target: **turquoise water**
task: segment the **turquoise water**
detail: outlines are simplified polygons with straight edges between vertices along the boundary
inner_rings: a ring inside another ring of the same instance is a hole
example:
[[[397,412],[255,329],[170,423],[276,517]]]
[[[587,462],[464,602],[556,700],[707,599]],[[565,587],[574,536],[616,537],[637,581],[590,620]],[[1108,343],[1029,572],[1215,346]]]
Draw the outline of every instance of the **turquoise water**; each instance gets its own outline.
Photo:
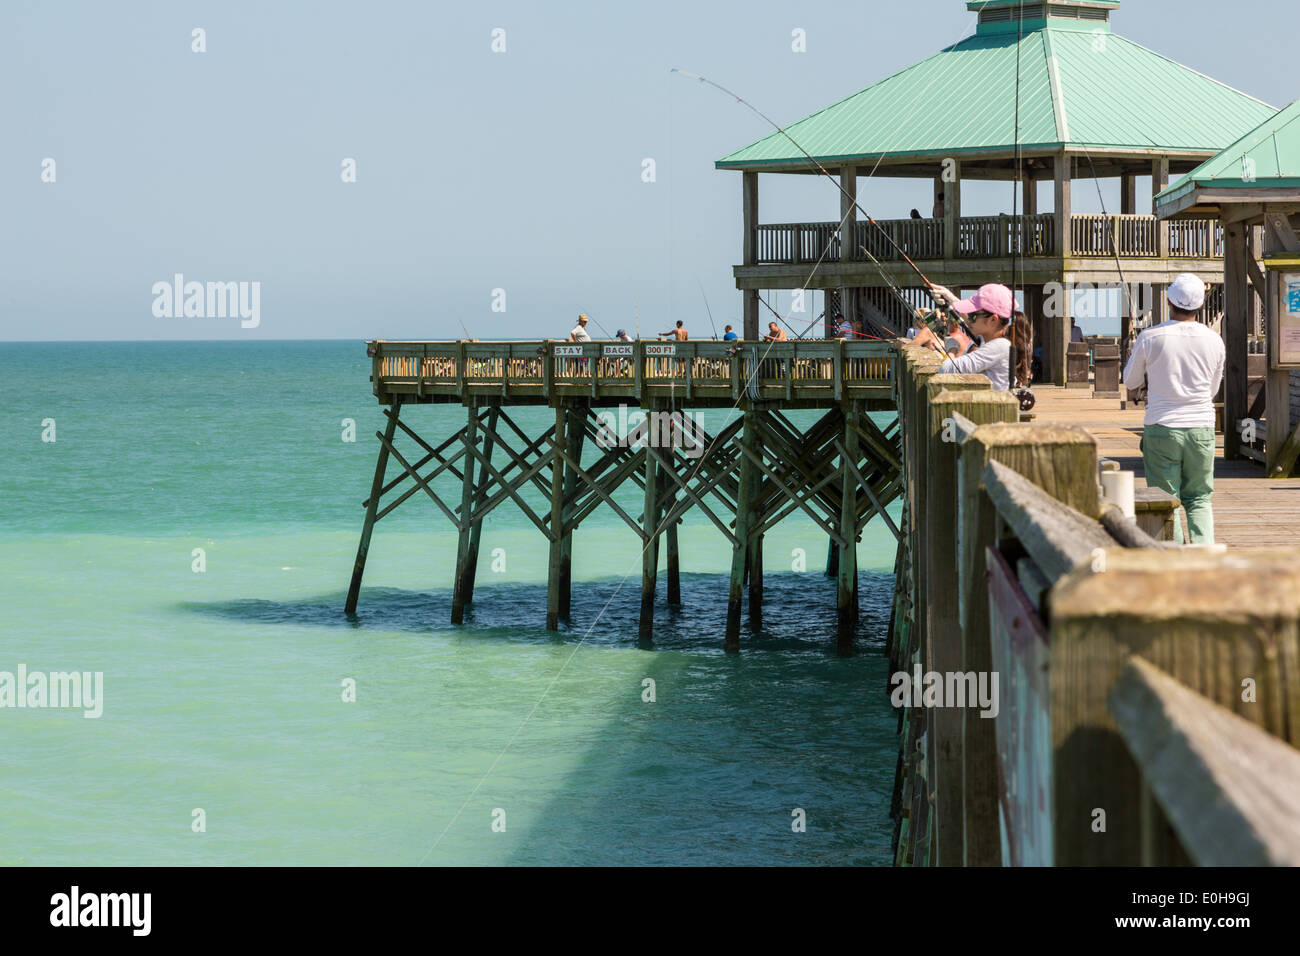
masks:
[[[887,530],[873,522],[860,545],[863,618],[854,657],[833,654],[834,584],[822,575],[826,541],[803,516],[790,518],[766,539],[767,615],[762,633],[743,632],[740,656],[721,653],[729,546],[705,517],[692,511],[682,531],[683,609],[657,608],[654,644],[638,647],[639,542],[609,508],[601,508],[575,534],[573,619],[556,635],[544,628],[546,542],[512,504],[499,507],[485,522],[475,603],[461,628],[448,625],[455,536],[447,519],[421,494],[377,525],[357,619],[341,613],[383,418],[371,395],[364,349],[358,342],[0,345],[0,671],[103,671],[103,717],[87,720],[77,710],[0,708],[0,864],[886,864],[897,717],[886,700],[885,640],[894,545]],[[464,423],[462,409],[422,407],[403,416],[426,438],[441,440]],[[553,413],[540,408],[515,415],[523,430],[538,434]],[[793,809],[806,811],[807,832],[792,833]],[[356,442],[342,441],[343,418],[356,420]],[[644,679],[655,680],[656,702],[642,701]],[[725,416],[705,412],[703,426],[716,432]],[[43,420],[54,419],[55,442],[42,442]],[[346,679],[356,681],[356,702],[341,700]],[[206,570],[193,571],[193,549],[203,548]],[[193,833],[194,810],[202,809],[207,830]],[[803,549],[807,571],[791,570]]]

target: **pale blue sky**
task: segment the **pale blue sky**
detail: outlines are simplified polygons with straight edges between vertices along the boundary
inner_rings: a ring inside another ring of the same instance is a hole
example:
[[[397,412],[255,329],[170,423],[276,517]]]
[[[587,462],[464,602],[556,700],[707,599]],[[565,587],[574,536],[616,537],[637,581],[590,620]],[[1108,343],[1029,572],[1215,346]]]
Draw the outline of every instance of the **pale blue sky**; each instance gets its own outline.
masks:
[[[735,90],[780,122],[794,121],[974,32],[964,0],[808,4],[768,0],[445,4],[433,2],[6,2],[0,17],[0,339],[282,338],[461,337],[461,323],[483,338],[563,336],[583,310],[609,328],[634,325],[634,294],[642,334],[669,327],[677,317],[707,329],[699,277],[719,325],[740,315],[730,269],[740,256],[740,176],[712,169],[713,160],[770,132],[758,117],[716,91],[669,73],[672,66],[697,71]],[[1295,98],[1293,4],[1275,0],[1126,0],[1112,19],[1117,32],[1280,107]],[[261,281],[261,326],[244,330],[237,319],[155,318],[151,288],[179,271],[189,280]],[[763,221],[832,219],[838,216],[838,192],[824,179],[763,177]],[[878,180],[864,186],[864,207],[880,219],[929,203],[930,183]],[[969,187],[963,199],[970,214],[1008,210],[1007,186]],[[1076,209],[1097,209],[1095,191],[1076,186]],[[358,182],[340,182],[340,162],[356,158]],[[507,53],[491,53],[491,30],[505,28]],[[808,53],[791,52],[791,30],[806,30]],[[194,27],[206,29],[207,53],[190,52]],[[657,183],[640,181],[644,157],[657,160]],[[507,312],[491,312],[492,289],[506,289]],[[57,182],[41,183],[41,162],[56,160]]]

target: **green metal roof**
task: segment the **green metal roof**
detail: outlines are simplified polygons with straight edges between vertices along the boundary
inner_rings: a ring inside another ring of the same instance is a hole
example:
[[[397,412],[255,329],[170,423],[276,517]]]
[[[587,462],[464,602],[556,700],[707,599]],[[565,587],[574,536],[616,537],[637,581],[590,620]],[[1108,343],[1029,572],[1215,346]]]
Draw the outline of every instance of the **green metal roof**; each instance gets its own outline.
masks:
[[[1300,99],[1275,114],[1162,192],[1156,198],[1157,213],[1163,215],[1174,209],[1180,200],[1201,188],[1247,190],[1269,188],[1300,188]]]
[[[1115,34],[1103,22],[1054,20],[1046,27],[1018,34],[977,34],[788,127],[790,136],[821,162],[959,156],[966,152],[1014,149],[1017,46],[1020,53],[1020,147],[1033,150],[1052,150],[1064,146],[1202,153],[1216,151],[1275,113],[1275,108]],[[717,168],[808,169],[807,160],[781,133],[774,133],[717,161]]]

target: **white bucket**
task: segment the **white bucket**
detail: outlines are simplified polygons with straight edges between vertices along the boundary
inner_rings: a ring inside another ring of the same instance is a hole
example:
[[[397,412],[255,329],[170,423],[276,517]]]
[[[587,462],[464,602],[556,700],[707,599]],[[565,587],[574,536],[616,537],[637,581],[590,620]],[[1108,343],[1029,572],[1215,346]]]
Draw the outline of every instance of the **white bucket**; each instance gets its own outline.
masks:
[[[1134,494],[1134,473],[1130,471],[1106,471],[1101,474],[1103,496],[1120,508],[1123,514],[1129,518],[1135,518]]]

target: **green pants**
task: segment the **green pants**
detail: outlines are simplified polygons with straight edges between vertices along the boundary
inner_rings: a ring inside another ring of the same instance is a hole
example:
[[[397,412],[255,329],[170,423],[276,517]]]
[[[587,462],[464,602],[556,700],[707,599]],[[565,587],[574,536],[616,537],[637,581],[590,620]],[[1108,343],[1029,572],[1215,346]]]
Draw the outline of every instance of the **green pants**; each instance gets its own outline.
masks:
[[[1144,430],[1142,448],[1148,486],[1161,489],[1179,498],[1187,515],[1188,530],[1193,543],[1213,544],[1213,518],[1211,506],[1215,444],[1214,428],[1173,428],[1160,425],[1147,425]],[[1176,520],[1174,541],[1183,543],[1182,522]]]

